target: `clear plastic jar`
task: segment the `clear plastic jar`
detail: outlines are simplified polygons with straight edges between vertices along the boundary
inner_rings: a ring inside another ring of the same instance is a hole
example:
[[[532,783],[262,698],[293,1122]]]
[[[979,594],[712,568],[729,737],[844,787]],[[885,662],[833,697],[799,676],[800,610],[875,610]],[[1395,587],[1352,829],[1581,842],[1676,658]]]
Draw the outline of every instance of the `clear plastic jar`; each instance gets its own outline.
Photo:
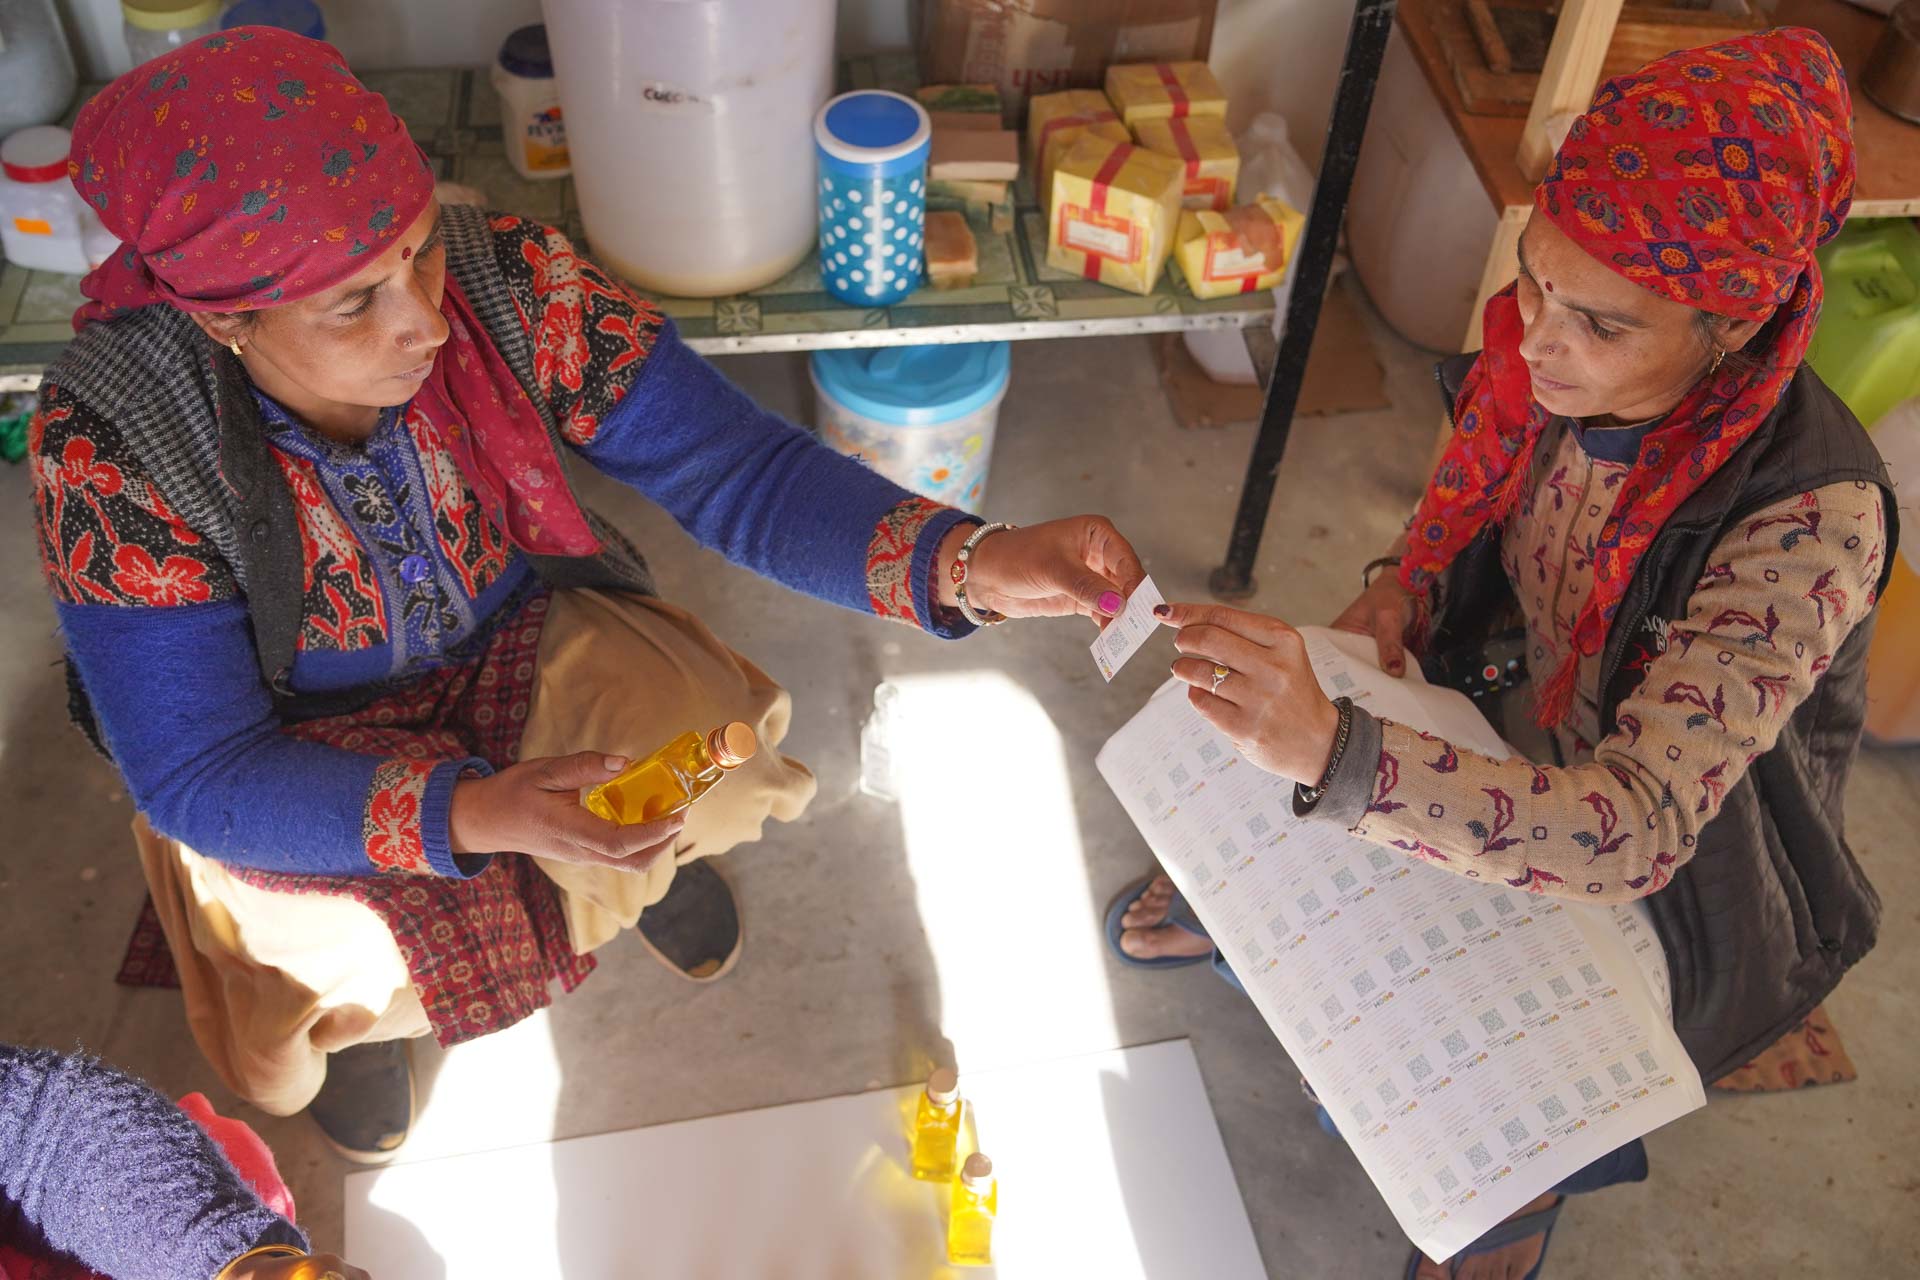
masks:
[[[132,64],[137,66],[219,29],[222,0],[122,0],[123,32]]]
[[[76,68],[64,33],[51,0],[11,0],[0,4],[0,138],[26,127],[57,121],[68,108],[77,85]]]

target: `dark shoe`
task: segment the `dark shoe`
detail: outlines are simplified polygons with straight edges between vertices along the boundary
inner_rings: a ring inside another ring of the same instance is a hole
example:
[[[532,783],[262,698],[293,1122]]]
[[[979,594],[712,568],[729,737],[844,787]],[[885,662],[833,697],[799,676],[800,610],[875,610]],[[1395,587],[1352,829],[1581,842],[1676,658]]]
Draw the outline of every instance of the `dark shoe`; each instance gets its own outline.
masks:
[[[744,935],[732,891],[704,858],[679,867],[665,898],[643,910],[636,928],[650,952],[676,974],[695,982],[712,982],[727,974],[738,960]]]
[[[394,1158],[408,1137],[414,1118],[414,1091],[409,1042],[403,1039],[360,1044],[329,1055],[326,1081],[307,1109],[327,1141],[345,1158],[361,1164],[382,1164]]]

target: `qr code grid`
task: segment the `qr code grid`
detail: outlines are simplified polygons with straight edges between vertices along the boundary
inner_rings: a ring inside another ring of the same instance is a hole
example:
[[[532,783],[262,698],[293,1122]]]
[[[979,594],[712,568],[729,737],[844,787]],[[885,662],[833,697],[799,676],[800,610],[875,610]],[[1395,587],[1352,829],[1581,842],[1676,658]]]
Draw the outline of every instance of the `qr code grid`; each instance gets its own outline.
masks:
[[[1275,915],[1270,922],[1269,929],[1273,937],[1277,939],[1285,939],[1291,932],[1287,921],[1284,916]]]
[[[1184,765],[1178,765],[1169,774],[1169,782],[1176,787],[1185,786],[1190,780],[1191,775]]]
[[[1501,1133],[1504,1140],[1510,1145],[1516,1146],[1527,1141],[1530,1136],[1527,1126],[1517,1117],[1504,1123],[1501,1127]]]
[[[1456,918],[1463,929],[1470,932],[1478,930],[1483,927],[1483,921],[1479,913],[1471,908],[1458,913]]]
[[[1541,1002],[1535,993],[1530,990],[1520,993],[1516,998],[1516,1003],[1522,1015],[1531,1015],[1539,1012],[1542,1006]]]
[[[1593,1102],[1600,1098],[1602,1090],[1595,1080],[1591,1076],[1581,1078],[1575,1085],[1584,1102]]]
[[[1310,1020],[1303,1019],[1295,1026],[1296,1033],[1303,1042],[1310,1041],[1314,1038],[1315,1030]]]
[[[1357,877],[1349,868],[1342,868],[1334,874],[1333,881],[1336,890],[1344,893],[1352,890],[1357,884]]]
[[[1408,1073],[1416,1083],[1423,1080],[1433,1073],[1429,1059],[1423,1054],[1410,1061],[1407,1065]]]
[[[1649,1074],[1653,1074],[1659,1071],[1658,1063],[1649,1050],[1642,1050],[1637,1053],[1636,1058],[1643,1071]]]
[[[1555,997],[1559,999],[1566,999],[1571,997],[1572,993],[1571,985],[1564,977],[1556,976],[1549,980],[1549,985]]]
[[[1231,837],[1222,840],[1215,848],[1223,864],[1231,864],[1239,854],[1237,844]]]
[[[1478,1020],[1485,1031],[1489,1034],[1494,1034],[1504,1029],[1507,1024],[1498,1010],[1490,1009],[1481,1014]]]
[[[1456,1030],[1445,1037],[1442,1043],[1448,1054],[1453,1057],[1460,1057],[1468,1051],[1468,1042],[1462,1032]]]
[[[1352,986],[1356,996],[1364,997],[1374,990],[1378,984],[1370,972],[1363,971],[1352,979]]]
[[[1410,1192],[1409,1199],[1414,1208],[1422,1211],[1429,1206],[1430,1200],[1426,1193],[1423,1189],[1416,1187]]]
[[[1492,1163],[1492,1158],[1484,1143],[1477,1143],[1465,1153],[1472,1167],[1476,1171],[1484,1169]]]
[[[1299,898],[1296,903],[1304,914],[1311,915],[1318,912],[1322,906],[1322,901],[1317,892],[1309,892]]]
[[[1450,1168],[1443,1166],[1436,1175],[1436,1181],[1444,1192],[1451,1192],[1458,1187],[1458,1177]]]
[[[1392,1105],[1400,1096],[1399,1087],[1390,1079],[1382,1082],[1378,1087],[1377,1092],[1383,1105]]]
[[[1591,964],[1582,964],[1579,969],[1580,977],[1591,987],[1601,985],[1602,979],[1596,967]]]
[[[1369,1124],[1373,1116],[1370,1108],[1363,1102],[1356,1102],[1351,1109],[1351,1115],[1355,1122],[1362,1125]]]
[[[1355,687],[1355,682],[1349,673],[1342,671],[1336,671],[1333,682],[1336,691],[1344,693]]]
[[[1387,869],[1393,861],[1392,856],[1378,848],[1370,848],[1366,854],[1367,860],[1374,870],[1379,871]]]
[[[1503,916],[1512,913],[1515,909],[1514,905],[1508,897],[1503,895],[1493,898],[1492,905],[1496,915]]]
[[[1438,926],[1431,926],[1422,933],[1422,941],[1430,951],[1436,951],[1445,947],[1448,942],[1447,936],[1442,928]]]
[[[1163,798],[1156,788],[1147,792],[1143,798],[1144,803],[1149,810],[1157,810],[1163,807],[1164,803]]]
[[[1548,1123],[1556,1123],[1564,1119],[1567,1113],[1565,1104],[1555,1095],[1551,1095],[1540,1104],[1541,1113]]]
[[[1254,964],[1264,955],[1264,949],[1256,942],[1249,941],[1244,950],[1244,956],[1247,963]]]
[[[1198,751],[1199,758],[1205,763],[1211,763],[1219,757],[1221,753],[1219,745],[1211,740],[1202,744]]]
[[[1411,958],[1404,947],[1398,947],[1385,958],[1391,970],[1397,974],[1411,965]]]
[[[1608,1068],[1609,1074],[1616,1084],[1623,1087],[1630,1085],[1632,1080],[1630,1073],[1623,1063],[1613,1063]]]
[[[1271,830],[1271,825],[1264,814],[1257,814],[1247,822],[1247,828],[1251,836],[1257,839]]]
[[[1330,1020],[1338,1019],[1345,1007],[1337,996],[1330,995],[1322,1003],[1320,1007],[1324,1017]]]

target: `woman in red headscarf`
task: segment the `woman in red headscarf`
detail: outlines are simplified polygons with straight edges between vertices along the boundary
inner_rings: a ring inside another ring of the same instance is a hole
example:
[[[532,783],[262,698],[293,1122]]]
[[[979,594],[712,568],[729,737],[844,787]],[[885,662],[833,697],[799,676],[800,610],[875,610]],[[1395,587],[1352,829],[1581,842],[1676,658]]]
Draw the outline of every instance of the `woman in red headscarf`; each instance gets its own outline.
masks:
[[[1797,1026],[1874,942],[1880,904],[1844,843],[1841,794],[1864,717],[1866,644],[1895,541],[1890,483],[1863,429],[1801,360],[1819,313],[1822,283],[1813,252],[1845,218],[1853,182],[1849,96],[1833,52],[1815,32],[1783,29],[1671,55],[1602,87],[1559,151],[1519,244],[1518,280],[1486,306],[1484,351],[1441,366],[1456,429],[1405,535],[1335,627],[1375,636],[1383,669],[1399,675],[1411,644],[1432,674],[1461,673],[1495,694],[1524,663],[1545,758],[1494,760],[1326,697],[1313,677],[1299,634],[1279,620],[1207,605],[1168,605],[1193,706],[1257,764],[1296,783],[1295,810],[1440,869],[1530,893],[1643,910],[1665,947],[1676,1030],[1705,1080],[1718,1080]],[[1162,964],[1198,962],[1213,950],[1163,876],[1124,896],[1110,930],[1123,959]],[[1414,1256],[1408,1275],[1533,1275],[1559,1197],[1549,1194],[1447,1269]],[[1558,1188],[1567,1193],[1645,1176],[1638,1142]],[[1512,668],[1486,645],[1511,617],[1523,638]]]
[[[703,861],[805,808],[813,776],[777,751],[792,708],[787,693],[688,614],[658,599],[639,553],[578,501],[568,469],[580,460],[649,496],[706,545],[799,591],[952,639],[1002,615],[1114,615],[1142,574],[1131,549],[1107,521],[1090,516],[1013,529],[917,498],[758,408],[688,349],[662,315],[540,223],[438,204],[428,164],[383,100],[355,80],[332,47],[263,27],[200,39],[115,81],[80,113],[69,168],[77,188],[124,244],[85,284],[77,338],[48,372],[30,439],[42,552],[69,654],[75,710],[127,779],[153,903],[201,1048],[234,1091],[276,1114],[308,1107],[337,1146],[363,1160],[390,1156],[412,1118],[405,1038],[431,1032],[447,1045],[512,1024],[589,975],[593,949],[634,924],[655,954],[686,978],[717,979],[737,955],[740,931],[729,889]],[[577,795],[678,734],[741,720],[754,728],[763,749],[690,812],[622,827],[586,812]],[[148,935],[128,966],[170,977]]]

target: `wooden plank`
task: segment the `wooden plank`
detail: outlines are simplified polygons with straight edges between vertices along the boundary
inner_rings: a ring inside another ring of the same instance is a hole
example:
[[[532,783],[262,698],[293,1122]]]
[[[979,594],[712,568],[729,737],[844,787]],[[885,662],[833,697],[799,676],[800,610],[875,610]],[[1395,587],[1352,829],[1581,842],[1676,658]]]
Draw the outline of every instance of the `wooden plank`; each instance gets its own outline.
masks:
[[[1482,314],[1489,299],[1517,277],[1517,253],[1520,237],[1532,212],[1532,205],[1506,209],[1496,227],[1462,347],[1463,351],[1477,350],[1482,342]]]
[[[1518,170],[1533,182],[1547,171],[1555,148],[1547,126],[1553,118],[1584,111],[1592,99],[1623,0],[1566,0],[1562,7],[1538,89],[1525,125],[1517,153]]]

